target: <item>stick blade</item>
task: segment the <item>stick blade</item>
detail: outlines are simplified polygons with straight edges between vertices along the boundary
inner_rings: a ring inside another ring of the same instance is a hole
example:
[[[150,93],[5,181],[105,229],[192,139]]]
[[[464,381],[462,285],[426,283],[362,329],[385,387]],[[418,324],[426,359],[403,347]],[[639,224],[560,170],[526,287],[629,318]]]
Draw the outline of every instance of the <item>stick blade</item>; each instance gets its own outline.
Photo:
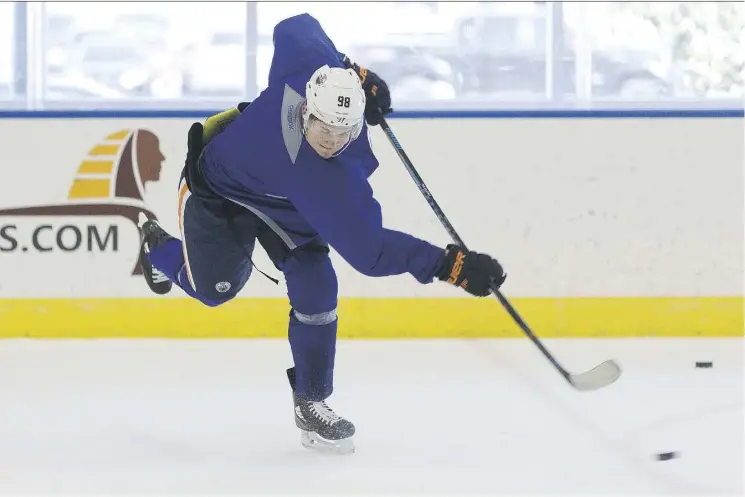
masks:
[[[621,368],[614,360],[609,360],[604,362],[592,369],[583,373],[569,375],[569,381],[577,390],[584,391],[596,390],[609,385],[616,381],[621,376]]]

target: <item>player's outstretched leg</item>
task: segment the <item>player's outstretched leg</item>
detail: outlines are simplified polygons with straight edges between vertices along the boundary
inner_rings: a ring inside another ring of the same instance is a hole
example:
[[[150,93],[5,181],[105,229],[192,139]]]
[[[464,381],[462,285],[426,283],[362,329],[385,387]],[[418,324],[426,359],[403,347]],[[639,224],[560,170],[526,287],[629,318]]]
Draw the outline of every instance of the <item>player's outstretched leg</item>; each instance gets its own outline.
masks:
[[[296,380],[295,367],[287,369],[287,375],[291,386],[294,406],[294,414],[296,426],[301,430],[301,442],[303,446],[309,449],[340,454],[352,454],[355,450],[352,438],[355,432],[355,426],[349,421],[339,416],[323,401],[314,401],[298,396],[296,392]]]
[[[156,220],[149,220],[142,214],[140,214],[139,222],[141,233],[139,261],[143,272],[143,275],[150,289],[157,294],[167,294],[172,288],[172,283],[168,276],[153,266],[150,260],[149,254],[153,249],[161,246],[170,240],[176,240],[164,230],[163,230]]]

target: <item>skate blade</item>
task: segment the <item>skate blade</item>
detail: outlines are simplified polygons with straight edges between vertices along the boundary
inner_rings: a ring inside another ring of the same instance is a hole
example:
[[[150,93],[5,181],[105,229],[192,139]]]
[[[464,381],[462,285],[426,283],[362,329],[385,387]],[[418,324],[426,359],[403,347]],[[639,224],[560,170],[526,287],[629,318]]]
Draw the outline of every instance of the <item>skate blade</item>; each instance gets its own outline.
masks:
[[[355,447],[352,438],[337,440],[328,440],[321,437],[316,433],[303,430],[301,430],[301,444],[308,449],[325,453],[343,455],[355,453]]]

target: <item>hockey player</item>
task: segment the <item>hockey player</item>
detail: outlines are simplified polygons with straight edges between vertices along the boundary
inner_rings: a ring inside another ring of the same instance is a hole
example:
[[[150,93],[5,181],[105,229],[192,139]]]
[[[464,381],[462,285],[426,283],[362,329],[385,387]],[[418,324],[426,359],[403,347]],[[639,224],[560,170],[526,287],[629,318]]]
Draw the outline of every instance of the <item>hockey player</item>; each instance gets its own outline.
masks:
[[[384,228],[380,209],[367,180],[379,165],[370,147],[367,125],[376,125],[380,115],[391,111],[390,93],[379,76],[354,64],[335,47],[315,18],[305,14],[282,20],[274,29],[274,51],[267,88],[250,104],[245,103],[192,126],[188,134],[187,153],[178,193],[179,240],[166,232],[153,220],[143,220],[140,262],[149,287],[157,294],[169,293],[173,283],[209,307],[229,302],[244,286],[252,271],[251,256],[257,239],[286,280],[290,305],[288,338],[295,365],[286,371],[292,389],[296,423],[304,446],[348,453],[353,451],[354,424],[335,413],[325,402],[332,392],[337,328],[337,278],[329,257],[329,246],[362,275],[378,277],[408,273],[425,285],[437,278],[478,296],[487,296],[506,279],[502,267],[494,258],[450,245],[444,249],[405,233]]]

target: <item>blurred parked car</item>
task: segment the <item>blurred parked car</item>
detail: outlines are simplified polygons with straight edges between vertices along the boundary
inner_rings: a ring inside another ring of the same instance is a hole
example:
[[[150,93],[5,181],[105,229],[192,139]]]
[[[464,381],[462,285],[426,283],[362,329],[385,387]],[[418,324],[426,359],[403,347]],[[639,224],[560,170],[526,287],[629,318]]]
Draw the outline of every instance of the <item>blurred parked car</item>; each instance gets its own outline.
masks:
[[[110,88],[131,96],[170,98],[180,97],[182,89],[182,78],[178,59],[162,38],[151,36],[140,38],[134,38],[113,32],[93,31],[85,31],[77,34],[72,45],[49,47],[47,54],[47,76],[55,75],[82,74]]]
[[[127,97],[124,93],[83,75],[73,75],[57,75],[49,77],[45,80],[44,95],[44,99],[55,100],[80,100],[99,99],[112,100],[121,99]]]
[[[395,99],[407,99],[456,98],[471,95],[505,97],[511,96],[532,97],[545,95],[547,56],[545,16],[539,15],[489,13],[460,19],[445,42],[433,42],[421,37],[393,38],[380,43],[357,44],[353,48],[356,57],[387,80]],[[671,90],[669,69],[657,52],[615,46],[595,48],[592,53],[592,89],[594,97],[653,98],[669,94]],[[575,91],[575,55],[572,29],[567,27],[564,54],[565,80],[559,82],[561,91],[570,96]],[[432,88],[439,88],[439,96]]]
[[[357,44],[350,47],[349,54],[351,58],[381,75],[387,82],[394,100],[450,100],[456,98],[463,90],[463,74],[458,71],[452,62],[432,53],[436,51],[431,47],[415,46],[414,40],[406,42],[404,38],[389,38],[385,42],[373,44]]]
[[[522,88],[541,94],[545,93],[547,47],[546,42],[546,21],[543,15],[483,15],[464,19],[458,26],[459,52],[464,56],[451,59],[458,70],[462,71],[468,86],[480,92],[507,92]],[[594,97],[617,96],[643,98],[651,98],[669,93],[669,75],[661,54],[652,50],[648,51],[615,45],[592,49],[592,90]],[[566,94],[573,94],[575,86],[575,34],[570,26],[565,26],[564,52],[565,80],[558,83]]]
[[[206,38],[202,39],[189,51],[188,60],[183,79],[183,94],[193,96],[239,96],[243,94],[245,87],[246,58],[245,47],[245,33],[240,31],[218,31],[209,34]]]

